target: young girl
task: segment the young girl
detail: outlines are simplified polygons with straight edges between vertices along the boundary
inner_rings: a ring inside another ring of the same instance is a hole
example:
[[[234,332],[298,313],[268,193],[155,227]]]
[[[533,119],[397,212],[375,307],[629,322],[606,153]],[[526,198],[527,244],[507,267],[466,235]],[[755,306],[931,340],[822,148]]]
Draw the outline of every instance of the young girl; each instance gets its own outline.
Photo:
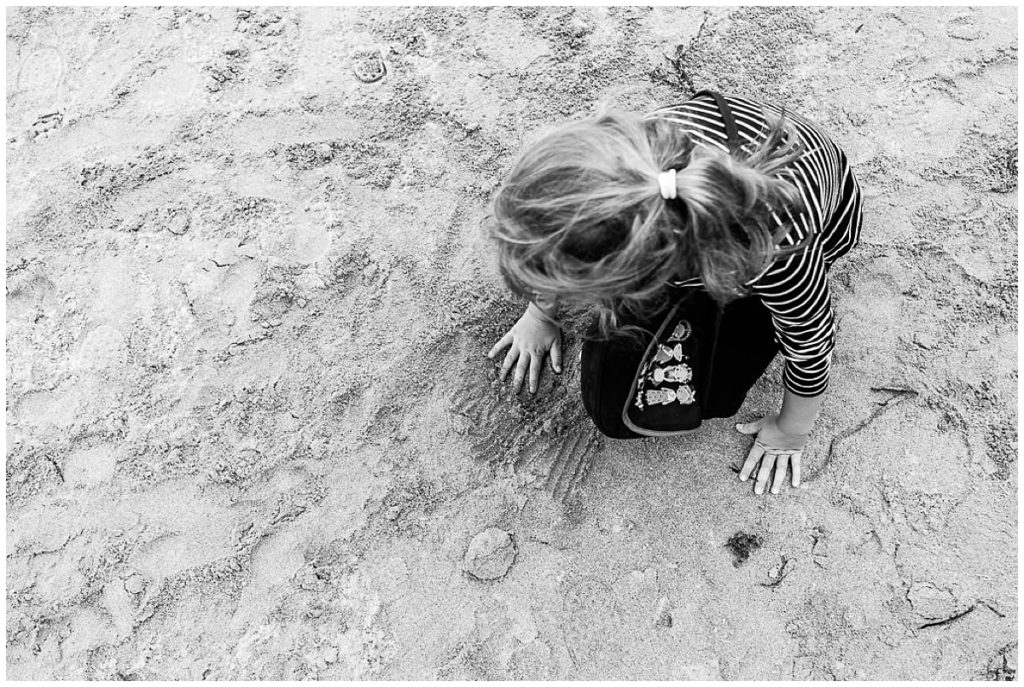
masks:
[[[741,433],[757,435],[738,476],[745,482],[758,467],[754,492],[763,493],[774,468],[771,492],[779,493],[789,470],[793,487],[799,486],[801,453],[815,422],[828,383],[835,327],[827,274],[832,264],[858,243],[862,218],[860,189],[843,152],[813,123],[764,102],[703,91],[687,102],[660,109],[643,117],[611,110],[558,128],[524,151],[493,201],[493,233],[498,243],[500,271],[511,290],[533,299],[523,316],[488,353],[491,358],[508,346],[500,372],[503,381],[513,366],[516,391],[528,376],[530,392],[535,392],[545,356],[550,354],[552,369],[561,372],[562,352],[557,312],[559,300],[595,305],[600,331],[607,337],[635,326],[649,328],[685,289],[700,289],[725,307],[719,338],[726,352],[715,356],[714,388],[732,386],[740,401],[780,349],[785,359],[784,392],[780,412],[736,427]],[[594,347],[583,345],[584,395],[595,374],[620,386],[622,400],[631,393],[632,375],[587,360]],[[639,436],[620,424],[592,414],[602,433],[621,438]]]

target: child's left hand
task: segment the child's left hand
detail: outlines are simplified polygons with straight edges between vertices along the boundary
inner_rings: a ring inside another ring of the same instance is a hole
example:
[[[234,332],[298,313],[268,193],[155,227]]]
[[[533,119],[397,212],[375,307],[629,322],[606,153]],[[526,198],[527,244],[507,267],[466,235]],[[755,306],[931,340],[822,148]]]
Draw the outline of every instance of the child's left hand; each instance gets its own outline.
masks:
[[[777,425],[779,414],[773,414],[749,423],[737,423],[736,430],[744,434],[756,434],[757,437],[739,473],[739,479],[745,482],[760,461],[760,467],[755,485],[755,493],[759,495],[763,493],[774,465],[775,474],[771,489],[772,494],[779,494],[788,469],[792,470],[792,487],[799,487],[800,483],[802,449],[805,445],[809,435],[805,434],[797,435],[784,433]]]

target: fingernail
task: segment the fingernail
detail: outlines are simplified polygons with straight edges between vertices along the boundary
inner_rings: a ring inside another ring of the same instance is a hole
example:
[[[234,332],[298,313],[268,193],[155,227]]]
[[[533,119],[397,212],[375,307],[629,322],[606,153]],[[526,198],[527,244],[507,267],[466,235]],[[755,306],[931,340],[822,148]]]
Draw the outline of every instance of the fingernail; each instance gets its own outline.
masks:
[[[779,494],[780,492],[781,491],[777,489],[773,489],[772,492],[774,494]]]
[[[556,366],[555,369],[555,370],[557,373],[561,373],[562,370],[560,366]]]

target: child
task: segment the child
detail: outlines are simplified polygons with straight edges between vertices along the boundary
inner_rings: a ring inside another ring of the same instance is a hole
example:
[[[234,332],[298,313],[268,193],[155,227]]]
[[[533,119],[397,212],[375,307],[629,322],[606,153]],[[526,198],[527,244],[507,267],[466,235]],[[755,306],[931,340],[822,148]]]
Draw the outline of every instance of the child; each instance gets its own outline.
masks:
[[[784,394],[780,412],[736,427],[739,432],[757,435],[739,474],[745,482],[759,463],[754,492],[762,494],[775,467],[771,493],[779,493],[789,469],[793,487],[800,485],[800,459],[828,384],[835,329],[827,276],[829,266],[858,243],[862,218],[860,191],[844,153],[812,122],[753,99],[702,91],[689,101],[660,109],[644,117],[609,110],[556,129],[525,150],[493,200],[493,224],[502,276],[513,291],[533,298],[524,315],[488,354],[490,358],[509,346],[500,371],[503,380],[514,366],[514,385],[517,392],[528,375],[530,391],[535,393],[545,355],[550,354],[553,371],[561,372],[562,352],[557,312],[560,299],[594,306],[604,335],[656,323],[683,288],[700,289],[726,308],[719,340],[724,342],[725,358],[717,355],[713,388],[733,388],[740,401],[780,349],[785,359]],[[626,400],[632,376],[588,362],[588,345],[583,348],[584,395],[595,374],[622,380],[620,398]],[[592,414],[602,432],[615,437],[637,436],[625,427]],[[740,145],[730,151],[730,138]]]

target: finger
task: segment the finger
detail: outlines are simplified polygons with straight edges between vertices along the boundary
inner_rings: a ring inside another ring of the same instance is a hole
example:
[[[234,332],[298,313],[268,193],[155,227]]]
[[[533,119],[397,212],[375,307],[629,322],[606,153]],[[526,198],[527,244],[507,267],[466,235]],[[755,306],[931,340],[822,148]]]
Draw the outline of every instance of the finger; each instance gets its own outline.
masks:
[[[542,359],[540,355],[535,354],[531,356],[529,374],[529,389],[531,393],[535,393],[537,389],[542,368]]]
[[[782,485],[786,475],[791,458],[790,454],[781,454],[776,461],[774,477],[771,489],[772,494],[777,494],[781,493]]]
[[[764,447],[760,444],[755,442],[748,455],[741,469],[739,477],[741,481],[746,481],[758,462],[762,457],[764,453]]]
[[[761,465],[755,485],[755,494],[762,495],[766,484],[776,461],[777,454],[766,452],[761,461]]]
[[[763,423],[763,417],[748,423],[737,423],[735,426],[736,430],[744,434],[755,434],[759,432]]]
[[[519,350],[514,344],[509,350],[506,355],[501,368],[499,378],[502,382],[507,378],[508,373],[519,356]]]
[[[530,361],[528,356],[524,351],[519,357],[514,376],[513,387],[515,394],[520,391],[527,372]]]
[[[792,481],[792,487],[799,487],[801,482],[801,464],[802,454],[798,452],[793,454],[791,459]]]
[[[508,332],[496,343],[488,353],[486,357],[492,358],[503,348],[511,343],[512,339],[512,333]]]
[[[550,350],[551,364],[553,370],[557,373],[561,373],[562,355],[561,335],[556,335],[555,341]]]

